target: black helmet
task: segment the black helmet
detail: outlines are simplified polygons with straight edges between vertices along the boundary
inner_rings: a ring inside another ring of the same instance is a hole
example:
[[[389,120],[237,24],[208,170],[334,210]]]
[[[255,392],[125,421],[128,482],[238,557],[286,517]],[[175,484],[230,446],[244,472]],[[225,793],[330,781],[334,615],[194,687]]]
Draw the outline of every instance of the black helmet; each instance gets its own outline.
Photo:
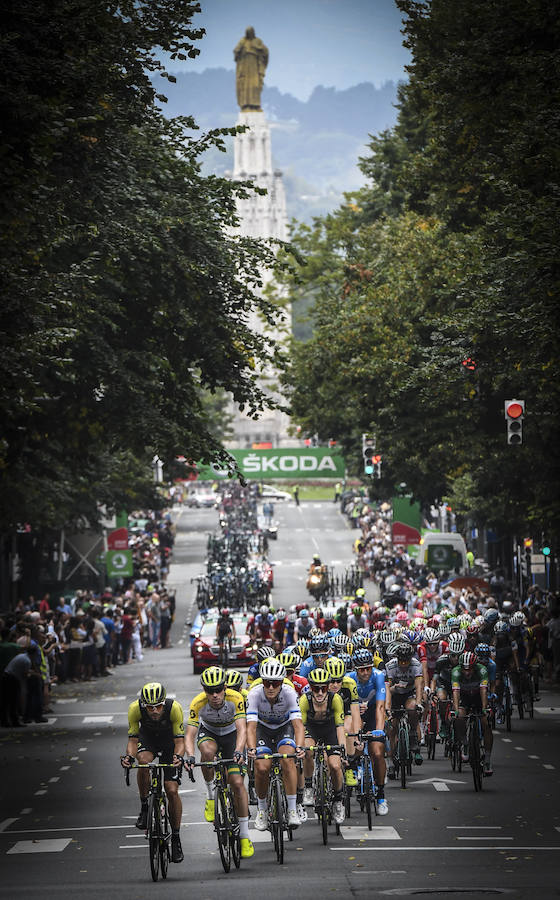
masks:
[[[400,661],[411,661],[414,651],[412,644],[408,643],[400,643],[396,646],[395,650],[395,654],[396,658]]]

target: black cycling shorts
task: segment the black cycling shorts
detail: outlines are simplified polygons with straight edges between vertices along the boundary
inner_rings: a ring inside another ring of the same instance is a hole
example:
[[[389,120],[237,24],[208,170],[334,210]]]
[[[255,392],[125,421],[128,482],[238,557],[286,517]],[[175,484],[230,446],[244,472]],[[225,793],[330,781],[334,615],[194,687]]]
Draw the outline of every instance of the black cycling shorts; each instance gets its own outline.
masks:
[[[216,743],[219,752],[224,759],[232,759],[236,748],[237,738],[237,732],[233,731],[223,735],[219,735],[202,725],[200,725],[198,730],[197,743],[198,748],[203,743],[210,740]],[[234,773],[241,771],[240,765],[232,763],[228,767],[228,773]]]
[[[415,690],[407,693],[393,693],[391,697],[391,709],[404,709],[407,701],[415,697]]]
[[[482,702],[479,690],[473,692],[461,690],[459,703],[461,708],[469,709],[476,712],[482,712]]]
[[[338,740],[335,725],[333,721],[323,722],[317,722],[308,720],[305,727],[306,733],[306,737],[310,738],[316,742],[322,741],[326,745],[338,745]],[[339,750],[326,750],[327,756],[341,753]]]
[[[276,729],[270,728],[259,722],[257,725],[257,756],[272,753],[278,752],[278,747],[286,744],[295,749],[294,730],[290,722]]]
[[[148,736],[144,735],[140,732],[138,739],[138,753],[146,751],[152,754],[154,758],[159,757],[159,761],[164,764],[172,764],[174,753],[174,745],[167,745],[164,747],[157,747],[155,743],[151,743]],[[164,781],[180,781],[179,769],[165,767],[163,770],[164,774]]]

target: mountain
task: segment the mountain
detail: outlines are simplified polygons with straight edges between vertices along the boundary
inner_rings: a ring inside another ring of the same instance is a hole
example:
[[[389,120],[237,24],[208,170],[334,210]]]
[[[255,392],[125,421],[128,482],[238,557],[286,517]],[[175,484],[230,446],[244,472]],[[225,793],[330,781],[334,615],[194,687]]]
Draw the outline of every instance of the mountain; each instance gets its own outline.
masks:
[[[362,83],[342,91],[318,85],[306,102],[265,85],[262,94],[263,109],[271,126],[274,165],[283,170],[289,216],[304,222],[333,209],[341,202],[343,192],[356,190],[364,181],[357,165],[358,156],[363,155],[369,136],[390,127],[396,122],[397,85],[390,81],[379,88],[370,83]],[[156,78],[153,85],[169,99],[161,108],[166,116],[193,116],[202,131],[219,127],[231,127],[237,120],[238,111],[235,94],[235,73],[231,70],[216,68],[199,73],[175,72],[176,84],[169,84]],[[209,151],[204,160],[204,171],[222,174],[233,168],[232,139],[227,139],[228,152],[224,154],[216,150]]]

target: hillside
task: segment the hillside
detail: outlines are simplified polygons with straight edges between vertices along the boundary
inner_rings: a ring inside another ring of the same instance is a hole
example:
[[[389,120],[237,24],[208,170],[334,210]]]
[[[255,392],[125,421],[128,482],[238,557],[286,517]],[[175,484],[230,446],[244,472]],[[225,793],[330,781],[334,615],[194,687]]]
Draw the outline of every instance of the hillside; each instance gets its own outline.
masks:
[[[356,164],[368,140],[368,135],[392,126],[396,119],[395,104],[397,89],[395,82],[388,82],[378,89],[370,83],[363,83],[342,91],[322,86],[316,87],[306,103],[265,84],[262,97],[264,110],[271,125],[274,164],[283,171],[289,215],[301,221],[307,221],[336,207],[344,192],[356,189],[363,181]],[[238,113],[235,95],[235,72],[217,67],[201,73],[176,73],[176,85],[157,80],[155,87],[169,98],[162,108],[167,116],[192,115],[202,130],[235,125]],[[230,138],[227,155],[214,150],[207,155],[204,164],[206,170],[220,175],[233,168],[233,156]]]

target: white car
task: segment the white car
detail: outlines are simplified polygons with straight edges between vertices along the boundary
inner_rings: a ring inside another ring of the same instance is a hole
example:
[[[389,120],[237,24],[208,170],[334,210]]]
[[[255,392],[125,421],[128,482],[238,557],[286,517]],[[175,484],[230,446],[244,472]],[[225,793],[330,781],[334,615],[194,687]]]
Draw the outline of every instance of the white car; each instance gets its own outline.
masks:
[[[263,501],[267,500],[276,501],[292,500],[293,498],[291,494],[285,491],[280,490],[270,485],[264,485],[262,491],[261,497]]]

